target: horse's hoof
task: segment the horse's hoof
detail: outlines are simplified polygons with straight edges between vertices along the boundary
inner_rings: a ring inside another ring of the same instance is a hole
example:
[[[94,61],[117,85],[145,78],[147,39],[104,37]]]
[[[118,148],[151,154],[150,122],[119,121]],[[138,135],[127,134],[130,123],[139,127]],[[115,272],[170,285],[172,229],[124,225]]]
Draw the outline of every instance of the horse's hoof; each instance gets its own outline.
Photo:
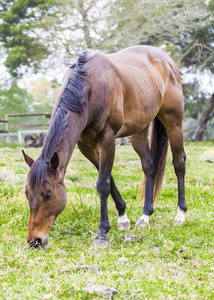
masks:
[[[150,224],[141,219],[140,219],[136,222],[136,226],[138,226],[145,227],[149,225]]]
[[[103,238],[95,238],[93,242],[94,247],[95,246],[99,246],[104,248],[108,246],[108,240]]]
[[[124,215],[118,217],[117,228],[117,229],[122,230],[129,230],[130,228],[130,222],[125,212]]]
[[[137,226],[145,227],[145,226],[149,225],[149,216],[144,214],[138,219],[138,221],[136,223]]]
[[[121,223],[118,222],[117,225],[117,229],[122,230],[129,230],[130,228],[130,222],[128,221]]]
[[[185,222],[185,220],[177,219],[175,219],[174,224],[174,225],[178,226],[176,225],[183,225]]]
[[[177,214],[175,218],[174,225],[181,225],[185,223],[185,212],[179,208],[179,205],[177,209]]]

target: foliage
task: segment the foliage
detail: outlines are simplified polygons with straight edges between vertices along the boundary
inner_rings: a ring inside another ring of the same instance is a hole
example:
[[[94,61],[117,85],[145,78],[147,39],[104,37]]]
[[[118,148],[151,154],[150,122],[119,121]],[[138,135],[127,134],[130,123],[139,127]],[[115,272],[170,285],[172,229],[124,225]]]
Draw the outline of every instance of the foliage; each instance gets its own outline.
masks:
[[[183,43],[182,52],[182,59],[186,67],[194,67],[203,71],[207,69],[213,73],[214,73],[214,40],[213,36],[214,30],[214,11],[212,3],[214,1],[210,1],[206,10],[203,17],[197,18],[195,23],[200,25],[194,28],[187,36],[187,40]]]
[[[36,112],[41,113],[39,112],[47,113],[51,113],[52,110],[56,99],[59,92],[60,87],[56,80],[50,81],[49,81],[44,78],[39,78],[35,81],[30,82],[29,89],[29,94],[32,95],[32,96],[34,100],[33,105],[33,111]]]
[[[97,175],[95,168],[75,149],[74,153],[66,174],[66,185],[68,193],[68,201],[66,209],[58,218],[51,231],[48,247],[41,249],[31,249],[26,242],[26,237],[28,226],[29,209],[25,197],[23,188],[28,169],[23,160],[20,146],[6,152],[0,151],[0,206],[1,210],[0,223],[0,286],[2,299],[101,299],[98,295],[89,295],[81,289],[89,283],[115,287],[118,291],[114,299],[210,299],[214,298],[213,289],[213,250],[214,246],[213,229],[214,212],[213,207],[213,187],[214,181],[213,164],[200,162],[200,157],[202,153],[214,147],[213,143],[190,143],[185,145],[187,160],[186,193],[188,208],[186,225],[180,226],[173,226],[177,201],[177,185],[171,161],[170,152],[167,161],[166,178],[162,188],[160,197],[155,205],[155,210],[150,220],[150,226],[142,228],[136,228],[135,223],[141,214],[143,205],[136,197],[142,177],[142,173],[139,160],[135,152],[128,146],[118,147],[116,151],[116,158],[113,171],[113,175],[120,191],[127,203],[127,213],[131,222],[131,228],[129,233],[137,237],[134,241],[124,240],[124,233],[116,230],[117,214],[111,197],[108,202],[109,217],[111,225],[108,237],[110,243],[109,247],[102,249],[91,246],[98,229],[100,209],[99,198],[95,190]],[[41,149],[28,149],[26,153],[35,158],[40,153]]]
[[[10,89],[5,89],[1,88],[0,91],[0,118],[4,119],[6,114],[12,114],[27,113],[31,110],[33,101],[32,95],[31,97],[26,90],[20,88],[14,83],[11,87]]]
[[[39,67],[39,62],[46,57],[53,58],[60,57],[66,59],[86,48],[97,48],[110,52],[136,44],[148,44],[165,47],[177,62],[179,66],[213,70],[213,55],[214,51],[213,44],[213,0],[208,2],[198,0],[194,1],[194,10],[192,10],[192,1],[188,0],[176,1],[178,0],[163,1],[159,0],[143,1],[118,0],[114,1],[75,0],[71,1],[63,0],[36,1],[30,0],[19,0],[10,2],[0,1],[2,23],[0,25],[0,38],[8,52],[6,63],[12,75],[22,74],[22,66],[30,66]]]
[[[11,75],[16,77],[20,77],[30,68],[36,72],[40,69],[49,67],[58,60],[70,62],[71,56],[75,55],[86,48],[96,48],[100,41],[100,23],[103,23],[104,9],[104,1],[78,0],[69,1],[65,0],[51,0],[47,1],[41,0],[34,1],[30,0],[16,0],[7,5],[4,1],[0,1],[0,16],[3,22],[0,25],[0,39],[7,50],[7,58],[5,63]],[[48,57],[48,64],[43,64]]]
[[[195,80],[193,83],[189,83],[183,84],[184,101],[185,105],[185,118],[192,118],[196,120],[200,117],[201,113],[204,109],[204,108],[208,103],[210,101],[210,97],[208,96],[206,92],[200,91],[200,87],[198,81]]]
[[[164,47],[176,61],[179,66],[192,67],[200,68],[201,70],[208,69],[213,70],[213,56],[214,52],[213,43],[213,27],[214,17],[211,2],[207,5],[205,1],[198,0],[194,1],[194,11],[192,8],[192,1],[188,0],[176,1],[178,0],[163,1],[159,0],[143,1],[116,0],[111,7],[111,13],[108,19],[108,24],[111,29],[109,39],[109,43],[110,47],[122,48],[133,45],[133,43],[140,44],[147,44]],[[110,43],[112,39],[115,43]]]
[[[105,23],[105,19],[107,12],[107,8],[106,1],[100,0],[96,1],[92,0],[75,0],[71,1],[65,0],[58,0],[57,3],[59,4],[58,9],[55,15],[57,23],[52,24],[52,37],[55,31],[54,37],[57,37],[61,44],[65,47],[67,56],[73,54],[79,53],[81,51],[86,48],[91,49],[89,48],[95,49],[99,46],[102,39],[100,32]]]
[[[188,67],[194,65],[201,68],[213,68],[213,1],[209,1],[208,6],[205,1],[198,0],[194,1],[194,11],[192,11],[192,1],[188,0],[179,1],[175,0],[169,1],[154,0],[148,1],[138,1],[121,0],[105,2],[89,0],[85,1],[79,0],[68,1],[64,0],[47,1],[17,0],[5,8],[5,1],[1,1],[1,15],[3,22],[0,26],[1,32],[1,38],[5,47],[9,49],[9,55],[6,64],[17,67],[38,61],[48,55],[47,48],[52,48],[51,53],[60,49],[67,56],[86,47],[104,49],[110,52],[135,44],[150,44],[158,46],[165,45],[167,49],[179,64],[183,64]],[[44,40],[40,39],[43,32]],[[38,46],[41,48],[38,54]]]
[[[44,40],[42,41],[41,33],[37,32],[37,29],[40,25],[44,15],[52,13],[49,11],[55,1],[51,0],[47,1],[41,0],[22,0],[4,1],[4,0],[0,2],[0,14],[2,21],[0,25],[0,40],[3,44],[3,45],[7,50],[8,55],[5,64],[8,68],[11,75],[15,77],[22,74],[24,70],[20,67],[27,66],[32,66],[37,69],[40,61],[50,53]]]

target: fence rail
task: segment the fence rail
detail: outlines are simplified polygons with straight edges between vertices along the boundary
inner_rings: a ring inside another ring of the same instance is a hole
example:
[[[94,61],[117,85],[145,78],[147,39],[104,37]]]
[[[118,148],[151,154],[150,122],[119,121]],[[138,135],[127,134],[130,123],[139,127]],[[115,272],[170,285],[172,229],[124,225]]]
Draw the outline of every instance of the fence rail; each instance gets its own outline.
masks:
[[[45,114],[37,113],[34,113],[30,114],[9,114],[5,116],[10,117],[24,117],[39,116],[45,116],[46,118],[50,118],[51,116],[51,114],[47,113]],[[6,120],[5,122],[7,122]]]
[[[34,124],[14,124],[10,124],[12,118],[34,117],[40,117],[45,116],[43,117],[51,119],[51,114],[49,113],[36,113],[28,114],[24,113],[26,114],[9,114],[5,116],[5,120],[0,120],[0,124],[1,123],[5,125],[5,130],[1,130],[0,128],[0,135],[1,133],[4,137],[6,133],[7,138],[7,142],[9,142],[10,136],[11,134],[10,129],[13,128],[19,128],[21,129],[17,132],[18,140],[20,143],[22,140],[22,133],[24,133],[24,129],[23,131],[22,128],[48,127],[50,125],[46,123]],[[37,130],[33,130],[32,128],[31,133],[33,133]],[[48,130],[41,130],[42,133],[42,131],[46,132]]]
[[[18,125],[19,124],[15,125],[8,125],[8,128],[26,128],[30,127],[28,128],[33,127],[40,127],[45,126],[46,127],[50,125],[48,124],[24,124]]]

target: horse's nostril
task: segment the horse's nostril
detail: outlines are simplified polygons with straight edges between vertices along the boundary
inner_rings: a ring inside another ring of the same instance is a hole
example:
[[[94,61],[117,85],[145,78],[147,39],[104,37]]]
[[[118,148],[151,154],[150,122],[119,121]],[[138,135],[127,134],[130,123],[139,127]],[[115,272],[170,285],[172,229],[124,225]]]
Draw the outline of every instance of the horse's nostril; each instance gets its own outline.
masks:
[[[42,239],[37,237],[35,238],[34,239],[34,240],[30,242],[29,243],[31,247],[36,248],[40,247],[42,244]]]

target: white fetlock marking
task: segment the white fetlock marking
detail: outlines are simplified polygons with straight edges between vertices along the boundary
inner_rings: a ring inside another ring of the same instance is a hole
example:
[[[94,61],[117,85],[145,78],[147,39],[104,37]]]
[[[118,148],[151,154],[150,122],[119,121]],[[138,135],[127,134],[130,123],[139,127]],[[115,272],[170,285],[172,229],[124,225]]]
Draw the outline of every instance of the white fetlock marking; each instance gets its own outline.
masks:
[[[118,219],[118,223],[122,223],[129,222],[129,220],[126,214],[126,212],[123,216],[119,216]]]
[[[144,214],[138,219],[138,221],[136,223],[137,226],[140,226],[149,225],[149,216]]]
[[[149,216],[144,214],[140,217],[140,220],[144,221],[145,223],[149,224]]]
[[[182,211],[178,205],[177,210],[177,214],[175,218],[175,224],[183,224],[185,221],[185,212],[183,210]]]
[[[126,214],[126,213],[122,216],[120,216],[118,217],[117,228],[122,230],[124,229],[128,230],[130,227],[130,222]]]

